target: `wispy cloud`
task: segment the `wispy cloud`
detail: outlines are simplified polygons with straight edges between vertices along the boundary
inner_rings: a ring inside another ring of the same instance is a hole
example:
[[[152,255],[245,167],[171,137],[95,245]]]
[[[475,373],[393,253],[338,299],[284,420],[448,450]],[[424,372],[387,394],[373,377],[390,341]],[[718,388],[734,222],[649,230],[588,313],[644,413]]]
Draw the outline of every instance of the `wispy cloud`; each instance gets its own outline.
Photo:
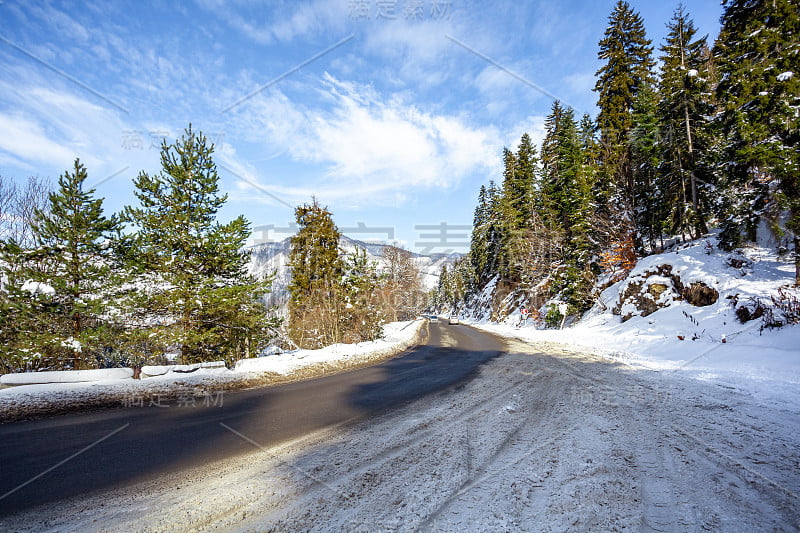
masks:
[[[386,98],[369,86],[341,81],[326,73],[324,77],[323,89],[330,102],[328,106],[310,107],[295,103],[282,93],[274,91],[249,107],[245,120],[252,121],[249,125],[268,135],[267,145],[280,147],[296,161],[320,164],[325,168],[324,179],[271,190],[294,197],[322,189],[332,196],[353,197],[356,190],[361,202],[368,203],[377,197],[396,198],[395,192],[421,189],[453,187],[464,177],[476,172],[487,172],[494,167],[500,141],[496,129],[472,127],[458,117],[429,113],[390,95]]]
[[[0,90],[8,99],[6,108],[0,108],[0,129],[5,133],[0,138],[0,161],[13,168],[28,170],[33,173],[54,176],[71,167],[74,158],[79,158],[86,164],[93,179],[110,176],[119,177],[121,168],[150,169],[158,164],[157,152],[149,150],[150,142],[146,133],[122,119],[116,110],[100,106],[78,90],[72,91],[65,87],[57,89],[17,82],[12,85],[8,82],[0,82]],[[134,150],[124,147],[125,136],[138,131],[143,140],[141,146]]]
[[[310,2],[299,2],[287,3],[269,10],[263,5],[240,1],[206,0],[198,0],[198,5],[214,15],[253,42],[264,45],[289,41],[314,35],[326,34],[335,29],[342,30],[346,25],[348,14],[348,7],[346,2],[335,0],[318,0]]]
[[[37,163],[45,162],[50,165],[67,167],[74,156],[74,152],[61,144],[48,137],[42,125],[37,122],[23,117],[4,114],[0,113],[0,130],[4,131],[0,139],[0,149],[6,152],[16,160],[22,160],[32,167]]]

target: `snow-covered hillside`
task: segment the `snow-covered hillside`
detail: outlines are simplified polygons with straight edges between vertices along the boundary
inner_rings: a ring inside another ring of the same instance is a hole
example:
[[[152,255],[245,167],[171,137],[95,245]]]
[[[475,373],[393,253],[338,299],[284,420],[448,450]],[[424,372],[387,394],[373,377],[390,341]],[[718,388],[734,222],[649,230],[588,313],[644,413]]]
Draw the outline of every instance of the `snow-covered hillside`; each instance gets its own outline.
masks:
[[[249,270],[252,274],[260,278],[266,277],[274,272],[276,275],[268,302],[273,305],[282,305],[288,299],[288,287],[291,277],[288,266],[288,261],[290,249],[290,238],[277,242],[260,243],[250,247],[251,259]],[[436,287],[441,269],[443,265],[452,263],[460,255],[456,254],[446,255],[442,254],[428,255],[413,254],[414,259],[423,275],[423,284],[428,290]],[[385,265],[384,254],[387,245],[374,243],[369,243],[342,236],[340,240],[340,248],[345,255],[351,253],[358,249],[364,249],[369,260],[377,263],[379,272]]]
[[[711,379],[751,390],[795,395],[800,385],[800,325],[795,324],[800,317],[799,291],[791,286],[794,279],[794,265],[787,259],[779,258],[770,247],[753,246],[731,254],[720,250],[714,237],[683,244],[672,251],[643,258],[626,278],[603,291],[597,303],[578,323],[563,329],[543,329],[541,324],[522,320],[519,308],[500,323],[489,323],[487,315],[476,321],[484,328],[530,341],[548,341],[581,346],[627,364],[659,370],[678,371],[703,379]]]

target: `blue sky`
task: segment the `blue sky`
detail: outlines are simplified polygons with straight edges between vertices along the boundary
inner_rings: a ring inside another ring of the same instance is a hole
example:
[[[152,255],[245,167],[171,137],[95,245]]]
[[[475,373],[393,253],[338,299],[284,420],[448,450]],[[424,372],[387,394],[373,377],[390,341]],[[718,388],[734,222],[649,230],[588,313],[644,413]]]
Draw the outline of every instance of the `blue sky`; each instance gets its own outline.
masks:
[[[190,122],[214,141],[223,190],[230,195],[221,219],[244,214],[258,230],[253,239],[283,238],[293,217],[292,206],[309,201],[312,194],[332,209],[337,226],[353,237],[368,240],[396,240],[415,251],[462,251],[480,185],[499,178],[501,148],[515,145],[524,131],[541,140],[544,119],[555,96],[581,112],[595,113],[594,74],[599,67],[596,49],[615,1],[548,0],[524,2],[474,2],[463,0],[337,0],[252,2],[203,0],[195,2],[40,2],[4,0],[0,8],[0,175],[24,181],[30,174],[55,179],[80,156],[109,212],[134,202],[132,180],[139,171],[158,172],[160,139],[174,140]],[[632,1],[657,47],[677,2]],[[701,33],[716,37],[722,8],[714,1],[684,1]]]

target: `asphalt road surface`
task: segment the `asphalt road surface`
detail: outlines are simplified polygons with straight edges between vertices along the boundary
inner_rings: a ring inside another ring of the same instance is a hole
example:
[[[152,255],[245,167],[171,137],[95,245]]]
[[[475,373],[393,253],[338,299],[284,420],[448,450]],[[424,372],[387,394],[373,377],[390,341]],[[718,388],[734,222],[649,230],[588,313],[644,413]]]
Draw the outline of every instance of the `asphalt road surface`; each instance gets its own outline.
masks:
[[[313,380],[268,388],[225,393],[223,404],[182,408],[140,407],[62,416],[54,418],[0,425],[0,516],[73,497],[121,487],[252,451],[254,446],[268,447],[335,425],[357,422],[404,405],[413,400],[460,385],[473,377],[480,366],[503,351],[503,343],[497,338],[465,326],[440,323],[430,323],[427,343],[376,366]]]

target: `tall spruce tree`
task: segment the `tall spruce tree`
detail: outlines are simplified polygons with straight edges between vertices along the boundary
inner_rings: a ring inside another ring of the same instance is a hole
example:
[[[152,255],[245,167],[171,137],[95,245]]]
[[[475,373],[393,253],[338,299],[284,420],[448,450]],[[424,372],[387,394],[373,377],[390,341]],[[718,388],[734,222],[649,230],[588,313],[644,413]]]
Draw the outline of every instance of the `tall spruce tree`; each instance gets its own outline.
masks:
[[[247,357],[268,340],[277,321],[269,317],[260,299],[268,290],[270,279],[260,283],[246,272],[249,256],[243,247],[250,232],[247,220],[240,216],[226,224],[218,223],[216,215],[228,198],[219,192],[219,178],[213,158],[213,148],[202,133],[195,133],[190,125],[173,145],[162,142],[161,155],[162,170],[157,174],[140,173],[133,183],[140,206],[126,208],[126,218],[134,224],[135,231],[130,259],[145,289],[133,295],[131,311],[139,325],[148,325],[148,338],[157,340],[163,348],[177,347],[184,362]]]
[[[659,145],[659,136],[658,97],[653,87],[648,84],[640,90],[634,103],[633,114],[634,126],[629,135],[629,144],[633,166],[634,186],[633,194],[637,249],[643,254],[652,253],[661,245],[667,206],[664,192],[665,186],[659,178],[658,174],[661,164]],[[686,206],[683,202],[679,206]]]
[[[382,325],[387,319],[379,290],[381,280],[374,263],[368,259],[365,248],[357,248],[353,252],[347,255],[343,261],[342,294],[343,301],[342,324],[343,335],[341,341],[348,343],[353,343],[376,340],[383,335]]]
[[[485,185],[481,185],[479,190],[478,201],[474,212],[470,248],[470,257],[476,273],[478,284],[482,285],[490,279],[489,237],[489,233],[491,226],[491,211],[489,193]]]
[[[314,198],[311,204],[305,204],[294,209],[299,230],[291,239],[289,261],[292,277],[289,287],[290,294],[289,307],[289,336],[300,347],[316,348],[341,341],[343,336],[342,321],[344,301],[343,285],[344,264],[340,256],[339,243],[341,234],[333,221],[331,212]]]
[[[713,179],[709,170],[703,165],[704,159],[703,155],[708,148],[708,130],[707,117],[711,115],[709,62],[706,55],[707,47],[705,37],[695,39],[697,30],[683,6],[678,6],[667,26],[669,32],[661,48],[661,72],[659,86],[660,100],[658,106],[659,123],[661,134],[659,141],[661,190],[669,204],[673,207],[669,231],[673,234],[688,234],[694,239],[707,232],[708,204],[703,191],[712,185]]]
[[[551,113],[545,120],[546,134],[542,148],[542,170],[541,193],[546,199],[543,206],[548,210],[556,223],[567,230],[571,227],[580,199],[578,189],[578,183],[581,178],[583,160],[577,126],[574,116],[574,111],[570,108],[563,109],[557,100],[551,108]]]
[[[541,171],[539,183],[539,200],[537,208],[540,214],[554,222],[557,217],[557,196],[563,193],[559,182],[562,163],[559,152],[559,137],[563,120],[564,110],[557,99],[552,105],[550,114],[545,118],[545,136],[542,142],[541,151]]]
[[[527,225],[531,218],[531,210],[536,200],[534,188],[536,177],[538,161],[536,150],[529,135],[526,133],[521,136],[519,147],[516,154],[504,148],[504,172],[500,204],[502,229],[499,272],[501,276],[510,280],[519,280],[522,266],[520,260],[520,250],[522,246]]]
[[[551,109],[551,113],[546,120],[546,134],[542,149],[542,168],[541,193],[545,199],[542,203],[545,207],[541,216],[549,221],[550,235],[563,235],[560,257],[553,257],[552,267],[557,273],[553,287],[554,293],[558,293],[571,307],[571,312],[581,312],[587,305],[592,278],[591,269],[592,241],[590,234],[592,195],[591,174],[587,172],[580,134],[572,108],[563,108],[556,100]]]
[[[652,70],[653,65],[651,41],[647,38],[642,17],[625,1],[619,0],[609,18],[609,24],[599,44],[598,58],[605,63],[596,74],[598,78],[595,88],[598,94],[598,108],[597,125],[600,132],[601,156],[603,164],[603,174],[600,189],[605,202],[612,202],[607,208],[611,215],[631,216],[633,199],[633,174],[627,140],[633,125],[633,107],[637,94],[644,85],[653,81]]]
[[[796,267],[796,283],[800,284],[800,161],[800,5],[797,0],[774,0],[757,2],[749,0],[726,0],[722,21],[723,25],[714,48],[714,55],[721,77],[716,90],[721,109],[722,134],[727,140],[723,162],[731,162],[723,167],[726,193],[722,238],[724,246],[733,247],[738,245],[742,238],[754,239],[757,222],[765,215],[778,222],[780,212],[788,212],[788,220],[783,228],[779,223],[772,224],[778,232],[787,231],[794,244]]]
[[[502,194],[500,189],[494,181],[490,180],[487,190],[486,251],[486,266],[479,271],[479,282],[482,286],[489,281],[499,273],[502,254],[502,248],[504,231],[503,226],[501,206]]]
[[[590,222],[590,233],[593,242],[598,242],[597,215],[600,202],[603,196],[599,190],[600,162],[600,148],[597,136],[597,127],[589,114],[583,114],[579,126],[579,138],[581,147],[584,182],[584,186],[588,188],[587,197],[587,208],[591,210],[591,214],[587,218]]]

